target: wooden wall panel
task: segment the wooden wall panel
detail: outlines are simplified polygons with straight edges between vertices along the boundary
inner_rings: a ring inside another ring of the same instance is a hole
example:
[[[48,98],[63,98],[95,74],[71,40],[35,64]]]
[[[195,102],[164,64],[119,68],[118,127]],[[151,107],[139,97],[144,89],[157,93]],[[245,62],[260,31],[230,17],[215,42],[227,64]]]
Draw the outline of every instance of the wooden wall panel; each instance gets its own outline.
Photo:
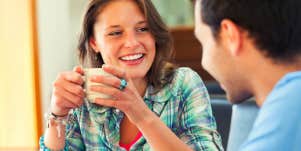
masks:
[[[175,59],[177,63],[180,66],[186,66],[191,68],[195,70],[201,77],[204,81],[214,81],[214,78],[207,73],[203,68],[201,64],[202,54],[201,45],[197,40],[194,35],[194,31],[193,27],[178,27],[172,29],[171,32],[174,39],[175,47]]]

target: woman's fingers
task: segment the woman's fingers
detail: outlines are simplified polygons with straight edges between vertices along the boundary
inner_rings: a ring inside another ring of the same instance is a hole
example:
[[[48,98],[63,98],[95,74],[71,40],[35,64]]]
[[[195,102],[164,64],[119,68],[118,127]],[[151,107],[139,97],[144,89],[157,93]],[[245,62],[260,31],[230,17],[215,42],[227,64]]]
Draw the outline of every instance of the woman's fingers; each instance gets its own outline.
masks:
[[[52,104],[52,111],[60,115],[63,115],[67,113],[70,109],[79,107],[83,104],[83,100],[85,95],[84,90],[81,85],[83,84],[82,73],[81,75],[82,69],[79,67],[75,67],[74,71],[64,72],[60,73],[57,77],[57,78],[53,84],[53,92],[51,104]]]
[[[84,71],[82,67],[80,66],[76,66],[73,68],[73,72],[74,71],[82,75],[84,75]]]
[[[59,115],[64,115],[68,114],[69,110],[75,108],[79,107],[82,103],[81,101],[73,101],[77,99],[74,99],[70,100],[70,98],[75,98],[77,97],[70,95],[72,96],[67,95],[70,94],[63,89],[58,87],[57,87],[53,89],[53,94],[51,100],[51,111],[56,114]]]
[[[77,107],[81,106],[81,105],[83,102],[83,97],[80,97],[69,92],[62,88],[58,87],[59,88],[55,88],[55,95],[58,97],[63,99],[64,101],[64,102],[60,102],[60,100],[55,100],[60,103],[57,105],[61,105],[61,107],[66,107],[64,106],[65,104],[63,103],[67,101],[68,102],[69,102],[75,106],[72,107]]]
[[[63,96],[56,96],[56,101],[54,101],[55,105],[59,107],[65,109],[63,110],[67,110],[78,107],[78,105],[72,102],[71,102],[68,100]]]
[[[56,81],[65,80],[76,84],[81,85],[85,82],[84,81],[81,74],[80,74],[76,72],[62,72],[64,73],[60,73],[58,76]]]
[[[119,78],[112,76],[104,76],[100,75],[98,76],[92,76],[90,80],[91,82],[100,83],[105,84],[103,85],[111,86],[117,88],[119,88],[121,83],[121,80]]]
[[[121,96],[124,94],[121,94],[125,92],[123,91],[119,91],[121,90],[111,87],[107,86],[95,85],[96,86],[91,86],[90,89],[92,91],[106,94],[111,96],[115,99],[118,100],[123,97]]]
[[[60,80],[62,81],[58,81],[56,84],[56,86],[62,88],[72,94],[76,95],[80,97],[84,97],[85,95],[83,87],[80,85],[73,83],[70,82],[65,80]]]
[[[130,87],[131,83],[131,79],[129,78],[127,78],[126,73],[125,71],[117,67],[109,65],[103,65],[103,70],[108,73],[114,75],[112,76],[96,75],[91,77],[89,80],[92,82],[105,84],[106,85],[114,87],[118,89],[120,88],[121,84],[121,80],[124,79],[126,81],[127,85],[125,88],[125,89],[129,87]]]
[[[111,74],[116,76],[121,79],[126,79],[124,80],[128,81],[128,79],[126,75],[126,72],[122,69],[115,66],[111,66],[111,65],[104,64],[102,67],[104,71],[105,71]]]
[[[95,103],[102,106],[111,107],[115,108],[120,109],[120,106],[123,106],[119,104],[121,103],[123,103],[115,100],[109,99],[97,98],[94,100],[94,104]]]

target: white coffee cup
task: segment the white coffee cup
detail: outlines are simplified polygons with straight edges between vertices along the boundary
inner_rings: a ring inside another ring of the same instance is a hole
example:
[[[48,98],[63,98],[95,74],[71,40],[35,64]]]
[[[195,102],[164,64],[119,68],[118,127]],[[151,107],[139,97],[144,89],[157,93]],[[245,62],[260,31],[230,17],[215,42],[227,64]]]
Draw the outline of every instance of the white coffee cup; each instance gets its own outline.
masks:
[[[88,100],[89,101],[93,103],[94,102],[96,98],[102,98],[107,99],[112,98],[112,96],[98,92],[92,91],[90,89],[91,86],[99,85],[104,86],[104,84],[98,83],[97,83],[90,81],[90,79],[91,77],[96,75],[109,76],[113,76],[113,75],[106,72],[101,68],[85,68],[84,71],[84,76],[83,78],[85,82],[84,84],[84,88],[86,92],[86,97]]]

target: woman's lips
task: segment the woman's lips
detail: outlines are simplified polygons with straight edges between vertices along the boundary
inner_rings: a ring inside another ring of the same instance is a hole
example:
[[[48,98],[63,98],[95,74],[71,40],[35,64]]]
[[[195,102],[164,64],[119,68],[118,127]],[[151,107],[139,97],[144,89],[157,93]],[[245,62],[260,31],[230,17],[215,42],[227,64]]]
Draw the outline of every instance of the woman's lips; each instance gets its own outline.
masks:
[[[137,65],[141,63],[144,59],[145,55],[143,54],[133,54],[135,55],[130,55],[123,57],[120,58],[121,61],[127,65]]]
[[[144,56],[144,54],[142,53],[138,53],[134,54],[126,55],[122,57],[120,57],[120,59],[125,61],[136,60]]]

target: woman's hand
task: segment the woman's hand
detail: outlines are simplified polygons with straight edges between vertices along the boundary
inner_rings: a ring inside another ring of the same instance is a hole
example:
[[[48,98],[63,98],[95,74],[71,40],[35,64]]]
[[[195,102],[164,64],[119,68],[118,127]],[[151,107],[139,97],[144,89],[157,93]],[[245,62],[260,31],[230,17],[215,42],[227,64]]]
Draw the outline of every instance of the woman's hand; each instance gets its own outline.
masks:
[[[59,74],[53,84],[53,90],[51,100],[51,112],[57,115],[62,116],[67,115],[70,109],[76,108],[82,105],[83,103],[83,99],[85,95],[82,85],[84,81],[83,81],[82,77],[83,73],[84,73],[82,68],[78,66],[71,71],[63,72]]]
[[[127,77],[126,72],[119,68],[112,66],[108,65],[104,65],[103,68],[104,71],[113,75],[115,76],[94,76],[90,79],[92,82],[101,83],[106,85],[108,86],[91,86],[90,89],[92,91],[98,92],[110,95],[114,98],[109,99],[95,98],[94,103],[105,106],[117,108],[125,113],[131,122],[136,123],[136,124],[144,120],[144,115],[149,111],[150,111],[144,102],[142,97],[140,95],[135,87],[131,78]],[[121,83],[121,79],[123,79],[127,81],[127,86],[122,90],[119,89]]]
[[[106,99],[96,98],[93,102],[100,105],[117,108],[124,112],[129,119],[142,133],[153,150],[188,150],[192,150],[183,142],[162,122],[160,118],[155,115],[147,106],[144,102],[142,98],[139,94],[131,78],[127,77],[126,72],[116,67],[105,65],[103,67],[104,71],[105,71],[116,76],[117,77],[103,76],[93,76],[91,79],[92,82],[102,83],[110,86],[95,86],[91,87],[92,91],[103,93],[113,96],[113,99]],[[119,89],[121,79],[125,79],[127,82],[127,86],[122,90]]]

